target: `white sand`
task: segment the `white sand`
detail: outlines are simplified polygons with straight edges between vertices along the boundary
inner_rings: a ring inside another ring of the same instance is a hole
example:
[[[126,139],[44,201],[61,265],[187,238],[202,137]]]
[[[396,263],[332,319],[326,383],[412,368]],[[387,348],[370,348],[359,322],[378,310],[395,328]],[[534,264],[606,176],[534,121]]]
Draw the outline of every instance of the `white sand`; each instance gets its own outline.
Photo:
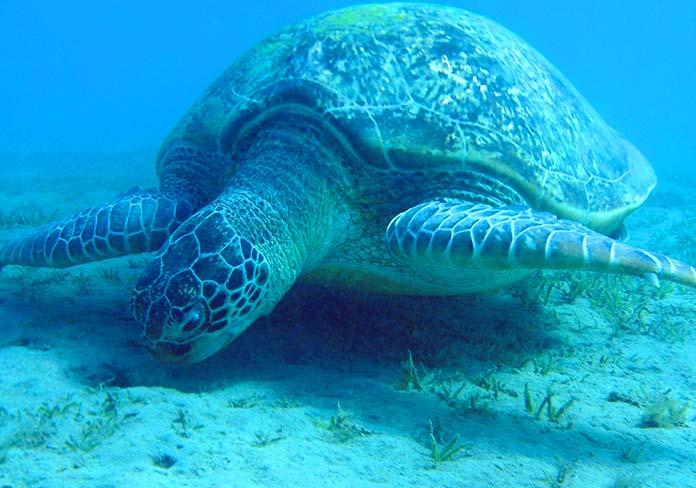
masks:
[[[138,256],[57,271],[6,267],[0,277],[0,486],[23,487],[208,487],[368,487],[372,486],[479,487],[696,487],[696,442],[694,408],[689,405],[678,426],[655,428],[641,427],[643,417],[665,394],[676,409],[694,401],[696,386],[696,292],[679,286],[655,290],[633,278],[599,280],[591,274],[582,278],[593,287],[568,304],[561,285],[553,288],[544,306],[545,282],[568,281],[570,275],[549,273],[509,289],[474,297],[425,299],[373,296],[305,286],[294,289],[271,317],[261,320],[221,354],[199,365],[181,369],[156,363],[140,346],[140,329],[129,314],[130,289],[145,260]],[[31,173],[37,159],[3,160],[2,211],[31,213],[30,208],[61,216],[107,199],[137,184],[153,185],[151,153],[108,156],[47,155],[53,166]],[[696,239],[682,229],[696,228],[696,194],[671,182],[628,222],[632,242],[685,257],[696,258]],[[525,411],[525,384],[536,409],[551,388],[554,410],[572,398],[575,402],[554,422],[544,408],[538,419]],[[435,467],[431,451],[430,421],[440,447],[458,435],[465,449]],[[401,390],[402,364],[411,349],[424,387],[421,391]],[[610,295],[623,301],[605,307],[596,302]],[[2,230],[0,240],[20,232],[20,228]],[[104,278],[108,271],[116,272],[120,282]],[[624,316],[630,308],[641,310],[633,317]],[[63,177],[66,168],[79,179]]]

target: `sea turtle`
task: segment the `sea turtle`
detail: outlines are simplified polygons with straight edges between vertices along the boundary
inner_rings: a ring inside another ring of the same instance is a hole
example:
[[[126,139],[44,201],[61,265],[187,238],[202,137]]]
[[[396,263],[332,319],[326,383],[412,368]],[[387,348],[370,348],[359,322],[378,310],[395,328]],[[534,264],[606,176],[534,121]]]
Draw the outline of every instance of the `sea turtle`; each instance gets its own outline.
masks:
[[[39,228],[4,245],[0,252],[0,264],[61,267],[133,253],[158,251],[137,282],[133,300],[133,314],[143,326],[146,344],[160,359],[181,362],[198,362],[226,346],[260,316],[268,314],[298,279],[388,293],[431,295],[457,294],[494,288],[519,280],[536,269],[584,269],[644,276],[657,283],[659,277],[696,287],[696,270],[687,264],[616,241],[624,219],[644,201],[656,182],[647,160],[604,121],[567,80],[544,57],[512,33],[488,19],[448,6],[397,4],[355,6],[321,15],[284,29],[252,48],[216,79],[163,142],[157,161],[160,189],[131,190],[111,202]]]

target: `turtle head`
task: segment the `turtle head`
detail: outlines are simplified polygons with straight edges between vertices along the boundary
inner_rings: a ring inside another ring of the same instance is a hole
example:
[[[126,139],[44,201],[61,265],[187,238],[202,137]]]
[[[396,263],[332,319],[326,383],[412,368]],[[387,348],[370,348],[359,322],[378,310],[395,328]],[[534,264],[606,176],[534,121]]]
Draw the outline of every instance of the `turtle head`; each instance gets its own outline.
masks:
[[[192,363],[203,360],[226,346],[260,316],[270,312],[274,304],[265,300],[269,287],[270,267],[264,256],[245,238],[239,235],[228,221],[222,208],[210,206],[198,212],[174,232],[142,274],[137,283],[133,303],[134,316],[144,326],[144,335],[147,346],[158,358],[169,362]]]

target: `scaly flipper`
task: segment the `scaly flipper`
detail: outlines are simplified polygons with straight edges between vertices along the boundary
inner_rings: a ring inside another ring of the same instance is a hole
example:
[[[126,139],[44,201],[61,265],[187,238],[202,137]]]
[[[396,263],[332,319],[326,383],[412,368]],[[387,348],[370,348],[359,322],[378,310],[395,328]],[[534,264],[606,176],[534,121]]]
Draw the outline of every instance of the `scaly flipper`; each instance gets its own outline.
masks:
[[[696,269],[686,263],[624,244],[575,222],[561,219],[549,213],[536,211],[522,207],[500,207],[464,202],[428,202],[413,207],[395,217],[387,227],[387,246],[395,257],[413,263],[434,264],[454,267],[478,267],[482,269],[499,270],[520,268],[590,270],[642,276],[658,286],[660,278],[696,287]]]
[[[130,254],[157,250],[180,224],[191,215],[191,208],[186,202],[173,200],[154,189],[144,190],[134,188],[102,206],[85,210],[66,219],[49,223],[4,244],[0,249],[0,267],[9,264],[58,268]]]

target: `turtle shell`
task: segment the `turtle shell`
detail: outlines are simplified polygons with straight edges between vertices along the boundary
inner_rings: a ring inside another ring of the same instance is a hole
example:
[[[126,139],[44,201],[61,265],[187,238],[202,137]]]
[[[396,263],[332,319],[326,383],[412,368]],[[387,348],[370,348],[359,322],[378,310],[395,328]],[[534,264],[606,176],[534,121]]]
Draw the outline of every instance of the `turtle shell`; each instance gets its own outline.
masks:
[[[255,46],[222,74],[186,114],[163,147],[175,141],[189,141],[207,150],[233,154],[246,126],[270,111],[302,108],[311,111],[337,128],[360,156],[362,163],[387,172],[436,173],[442,178],[467,170],[494,178],[515,189],[530,206],[570,218],[607,233],[619,227],[624,217],[643,202],[655,184],[655,175],[647,160],[615,131],[609,127],[575,88],[539,53],[514,34],[486,18],[453,8],[418,4],[362,5],[324,14],[286,28]]]

